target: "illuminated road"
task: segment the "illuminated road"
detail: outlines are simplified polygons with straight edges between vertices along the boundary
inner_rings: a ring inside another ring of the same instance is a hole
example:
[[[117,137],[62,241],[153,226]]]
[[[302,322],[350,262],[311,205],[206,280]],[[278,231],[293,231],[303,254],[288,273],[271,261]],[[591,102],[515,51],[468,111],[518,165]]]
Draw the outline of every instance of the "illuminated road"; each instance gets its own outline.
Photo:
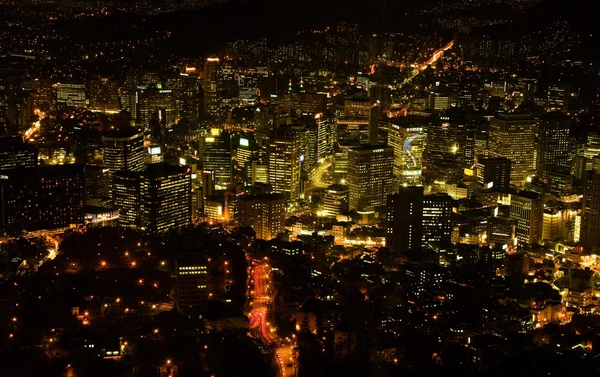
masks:
[[[261,338],[264,344],[273,348],[281,377],[287,377],[294,376],[295,364],[293,346],[290,339],[280,339],[277,334],[275,329],[268,320],[269,307],[272,303],[271,286],[271,271],[270,267],[266,262],[258,261],[253,261],[250,273],[252,282],[249,286],[250,295],[252,299],[251,309],[249,315],[251,332],[255,334]]]
[[[332,163],[332,158],[328,158],[318,165],[314,167],[310,174],[310,179],[312,188],[325,188],[329,186],[333,182],[325,181],[323,180],[323,176],[328,172],[331,167]]]
[[[399,86],[400,87],[408,83],[422,71],[426,69],[429,65],[433,64],[443,56],[444,52],[453,47],[455,41],[450,41],[447,45],[435,51],[427,62],[422,64],[415,64],[416,68],[414,69],[412,74],[402,82]]]
[[[41,120],[45,119],[46,114],[36,109],[34,114],[38,115],[38,121],[34,122],[30,128],[26,130],[25,130],[23,135],[26,140],[28,139],[34,134],[40,130],[41,126]]]

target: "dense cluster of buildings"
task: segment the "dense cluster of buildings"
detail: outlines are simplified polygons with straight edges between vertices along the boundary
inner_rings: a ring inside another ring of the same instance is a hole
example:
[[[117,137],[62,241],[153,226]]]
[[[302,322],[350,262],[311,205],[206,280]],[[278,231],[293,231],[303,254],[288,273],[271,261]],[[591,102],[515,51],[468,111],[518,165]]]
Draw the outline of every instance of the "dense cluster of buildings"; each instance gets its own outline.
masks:
[[[456,16],[456,10],[472,9],[471,1],[458,1],[414,13],[440,26],[439,34],[364,33],[357,24],[345,23],[300,32],[273,45],[264,38],[232,39],[213,55],[181,57],[131,51],[169,40],[170,31],[136,44],[118,43],[81,51],[70,64],[58,66],[42,44],[18,54],[0,54],[0,277],[16,281],[0,288],[0,302],[11,302],[11,312],[19,312],[20,277],[53,278],[49,287],[58,291],[89,272],[100,282],[76,288],[67,300],[87,309],[69,308],[82,327],[58,322],[45,337],[43,348],[32,339],[0,344],[0,349],[91,349],[84,330],[95,319],[121,325],[126,315],[135,314],[145,325],[171,321],[155,314],[173,309],[182,321],[169,336],[141,325],[123,334],[116,351],[103,349],[103,358],[120,357],[129,350],[126,341],[167,345],[179,336],[196,336],[202,355],[212,351],[221,329],[244,328],[276,356],[276,364],[314,376],[381,370],[382,375],[433,375],[453,368],[468,375],[497,368],[507,372],[537,350],[545,357],[568,358],[597,366],[600,302],[600,77],[596,62],[562,55],[579,43],[563,21],[553,23],[555,29],[528,33],[521,41],[478,32],[477,27],[505,24],[509,21]],[[512,1],[503,5],[522,13],[536,8],[538,1]],[[149,63],[115,64],[131,54],[150,58]],[[18,338],[21,320],[15,316],[6,339]],[[177,363],[170,359],[156,370],[170,377]],[[112,283],[137,287],[115,295]],[[88,7],[74,6],[73,18],[86,16]],[[26,47],[25,37],[10,41],[12,47]],[[61,337],[63,333],[78,333],[71,345]],[[215,371],[209,356],[201,361],[205,370]],[[38,253],[34,241],[42,235],[44,251]],[[52,273],[28,275],[45,267]],[[548,376],[562,367],[549,365]],[[281,363],[281,354],[295,362]]]

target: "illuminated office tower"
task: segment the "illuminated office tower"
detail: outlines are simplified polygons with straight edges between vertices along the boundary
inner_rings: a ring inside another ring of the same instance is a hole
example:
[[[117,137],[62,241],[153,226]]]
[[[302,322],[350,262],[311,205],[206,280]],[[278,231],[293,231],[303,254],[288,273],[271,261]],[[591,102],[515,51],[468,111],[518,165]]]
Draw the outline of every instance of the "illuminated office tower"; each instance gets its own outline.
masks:
[[[437,183],[441,184],[458,182],[462,179],[465,165],[466,131],[464,123],[452,121],[447,117],[440,117],[439,121],[436,119],[429,123],[424,130],[426,137],[426,142],[423,157],[425,164],[424,174],[427,183]]]
[[[108,198],[110,197],[110,181],[109,170],[103,167],[92,165],[84,165],[84,178],[85,200],[87,201],[91,199]]]
[[[238,171],[241,176],[242,181],[247,183],[252,181],[252,167],[251,165],[253,160],[257,159],[258,155],[258,150],[255,143],[254,138],[250,137],[240,137],[238,140],[238,144],[235,153],[236,166]]]
[[[325,189],[323,201],[324,203],[323,208],[323,212],[324,216],[333,217],[340,215],[348,215],[349,211],[349,190],[348,186],[339,184],[334,184],[329,186]]]
[[[535,170],[535,153],[536,149],[535,138],[536,121],[529,114],[499,114],[490,121],[488,148],[488,157],[501,157],[511,159],[511,183],[518,185],[522,185],[526,182],[527,178],[533,175]]]
[[[149,125],[150,132],[152,141],[159,145],[163,145],[166,143],[167,129],[167,122],[166,109],[158,107],[154,112],[151,118]]]
[[[208,57],[204,65],[203,77],[204,79],[203,85],[204,99],[204,116],[207,117],[217,118],[221,117],[221,106],[218,94],[218,89],[217,85],[220,62],[218,57]]]
[[[201,173],[201,185],[203,192],[204,196],[210,196],[214,194],[215,190],[215,175],[214,171],[207,170],[203,170]]]
[[[262,183],[267,184],[269,181],[269,165],[262,163],[258,160],[253,160],[251,164],[251,181],[252,185],[258,183]]]
[[[447,243],[451,241],[453,199],[448,195],[442,194],[424,196],[423,200],[422,209],[423,213],[422,218],[422,242],[424,246],[433,242],[442,243]]]
[[[370,99],[345,99],[343,109],[338,115],[337,120],[337,138],[340,145],[347,146],[358,146],[362,144],[377,144],[378,108],[374,105]]]
[[[391,122],[388,128],[388,138],[387,145],[394,150],[394,165],[393,170],[394,178],[404,182],[418,180],[421,176],[421,172],[423,153],[423,149],[425,138],[422,127],[414,126],[407,126]]]
[[[270,240],[276,237],[280,233],[285,232],[285,197],[281,194],[262,194],[258,195],[243,195],[239,197],[238,208],[238,220],[240,226],[248,226],[252,227],[256,234],[256,239]]]
[[[349,197],[350,209],[361,210],[368,207],[379,207],[385,205],[387,196],[391,191],[393,178],[392,174],[393,168],[393,148],[382,146],[362,146],[348,149],[348,175]]]
[[[41,166],[30,168],[18,168],[0,172],[1,177],[0,182],[0,229],[7,231],[14,231],[48,229],[83,224],[84,182],[83,166],[74,164],[67,165]]]
[[[428,100],[427,109],[437,111],[442,111],[447,110],[457,103],[457,94],[455,91],[445,88],[442,88],[430,91]]]
[[[198,77],[190,75],[182,75],[182,83],[179,98],[181,105],[181,122],[188,130],[197,128],[200,122],[201,108],[200,85]]]
[[[85,85],[81,84],[67,83],[56,83],[56,89],[57,97],[56,101],[59,105],[77,107],[84,107],[86,104],[86,100]]]
[[[90,110],[93,111],[105,113],[116,113],[120,110],[119,95],[118,91],[119,89],[119,85],[116,79],[99,77],[90,81]]]
[[[526,191],[522,191],[517,194],[512,194],[510,207],[509,218],[515,222],[516,239],[521,243],[530,244],[537,244],[541,241],[542,233],[543,211],[543,202],[541,196],[537,193]]]
[[[274,193],[279,193],[283,194],[286,200],[296,200],[300,198],[301,190],[301,166],[303,157],[302,150],[305,134],[304,128],[286,127],[279,127],[272,135],[267,138],[268,179]]]
[[[565,111],[567,107],[566,104],[567,104],[568,96],[569,91],[563,87],[556,85],[549,85],[547,92],[547,110],[552,111]]]
[[[7,170],[19,168],[27,168],[36,167],[38,162],[38,148],[23,141],[22,137],[4,137],[0,139],[0,170]]]
[[[181,313],[188,313],[199,309],[202,310],[209,297],[209,286],[208,263],[204,255],[194,255],[187,257],[177,257],[175,295],[175,308]]]
[[[480,186],[486,189],[493,188],[509,188],[510,184],[511,161],[506,158],[482,158],[477,161],[477,179]]]
[[[137,117],[137,121],[141,126],[149,128],[153,117],[154,117],[158,109],[163,109],[164,113],[164,121],[169,127],[177,122],[178,116],[176,109],[176,99],[172,89],[160,89],[152,87],[149,87],[144,89],[138,90]]]
[[[111,173],[111,194],[113,206],[119,209],[119,217],[117,221],[118,225],[122,227],[138,227],[140,216],[140,195],[139,172],[119,170]]]
[[[321,159],[333,155],[336,138],[336,133],[335,122],[333,118],[329,115],[324,113],[325,114],[318,114],[315,116],[317,123],[317,159]]]
[[[225,132],[222,132],[213,136],[208,136],[200,138],[200,159],[203,164],[202,169],[213,171],[215,175],[215,185],[225,188],[231,183],[232,169],[232,152],[231,137],[229,133]]]
[[[102,135],[103,161],[103,166],[113,171],[121,170],[130,171],[142,171],[144,168],[144,143],[143,133],[136,129],[124,129],[107,131]]]
[[[423,232],[423,208],[424,190],[422,186],[410,186],[406,187],[400,187],[399,192],[387,197],[387,216],[386,239],[386,247],[392,251],[398,253],[408,250],[420,248],[422,246]]]
[[[191,176],[187,168],[161,163],[147,165],[146,171],[140,173],[140,227],[150,232],[162,232],[183,227],[190,224],[191,220]]]
[[[217,95],[221,103],[221,107],[232,107],[237,105],[239,93],[239,82],[237,69],[231,61],[225,61],[221,63],[217,72]]]
[[[568,171],[573,157],[571,152],[569,136],[570,132],[570,119],[564,114],[560,112],[555,112],[542,115],[538,121],[538,127],[536,169],[537,176],[543,180],[547,180],[552,172]]]
[[[594,171],[589,173],[585,187],[582,208],[581,233],[581,242],[587,246],[596,247],[600,246],[600,173]]]
[[[327,96],[323,94],[313,93],[302,93],[293,92],[284,94],[284,107],[291,113],[292,117],[297,118],[303,116],[313,116],[320,113],[325,113],[327,106]]]

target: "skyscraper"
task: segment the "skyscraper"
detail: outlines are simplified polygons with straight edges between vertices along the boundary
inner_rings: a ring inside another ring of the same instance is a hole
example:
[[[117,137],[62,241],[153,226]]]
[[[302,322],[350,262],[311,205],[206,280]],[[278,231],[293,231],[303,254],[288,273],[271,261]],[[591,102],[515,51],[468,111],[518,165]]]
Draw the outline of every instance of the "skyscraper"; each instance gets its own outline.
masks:
[[[538,119],[538,133],[536,170],[537,176],[543,180],[549,179],[549,173],[553,172],[568,171],[573,157],[570,148],[569,138],[570,128],[570,119],[564,114],[560,112],[546,113]]]
[[[187,168],[170,165],[166,163],[148,164],[143,172],[117,171],[112,174],[112,193],[113,205],[119,209],[120,215],[118,222],[119,226],[140,228],[149,232],[161,232],[182,227],[191,223],[191,176]]]
[[[22,137],[4,137],[0,139],[0,170],[8,170],[18,168],[29,168],[37,166],[38,154],[38,148],[23,141]]]
[[[227,132],[221,132],[217,134],[200,138],[200,158],[202,162],[202,168],[206,170],[214,171],[215,183],[217,186],[226,187],[231,183],[232,171],[232,144],[231,135]]]
[[[300,198],[301,190],[301,167],[303,156],[302,150],[305,133],[303,127],[279,127],[267,140],[268,174],[268,179],[274,193],[282,193],[287,200],[296,200]]]
[[[239,197],[238,207],[239,215],[239,222],[240,226],[248,226],[252,227],[256,234],[257,239],[271,240],[284,231],[285,231],[285,200],[283,194],[263,194],[259,195],[243,195]]]
[[[542,233],[543,207],[543,202],[541,196],[537,193],[526,191],[522,191],[517,194],[513,194],[511,197],[510,211],[509,216],[511,220],[515,221],[515,225],[516,237],[519,242],[527,244],[537,244],[541,241]]]
[[[329,186],[325,189],[323,201],[324,202],[323,209],[324,215],[334,217],[340,215],[349,215],[349,190],[348,186],[339,184],[334,184]]]
[[[25,230],[48,229],[84,223],[83,222],[84,184],[83,166],[74,165],[64,165],[42,166],[31,168],[19,168],[0,172],[0,228],[7,230]]]
[[[167,230],[180,228],[190,224],[191,220],[191,178],[188,168],[170,165],[166,163],[148,164],[146,170],[140,174],[140,227],[150,232],[162,232]]]
[[[108,169],[99,166],[91,165],[84,165],[84,178],[85,200],[87,201],[91,199],[108,198],[110,197],[110,178]]]
[[[208,300],[209,295],[208,288],[209,282],[208,267],[208,263],[205,256],[195,255],[190,256],[179,257],[177,261],[176,274],[175,297],[175,305],[177,310],[182,313],[186,313],[195,309],[201,308]]]
[[[452,214],[453,200],[449,195],[443,194],[438,194],[434,195],[428,195],[424,197],[422,206],[423,210],[422,220],[423,219],[422,241],[424,246],[433,242],[442,243],[448,243],[451,241],[452,221]]]
[[[105,113],[114,113],[118,112],[120,108],[118,88],[119,86],[117,81],[113,78],[100,77],[90,80],[90,110]]]
[[[350,209],[360,210],[371,206],[376,207],[385,206],[387,196],[391,191],[393,178],[392,174],[393,170],[393,149],[385,146],[363,146],[348,149],[348,173],[349,199]]]
[[[140,216],[140,195],[139,172],[119,170],[111,173],[111,194],[113,204],[119,211],[118,225],[122,227],[138,227]]]
[[[325,113],[316,115],[317,125],[317,159],[321,159],[333,154],[336,137],[335,122],[331,116]]]
[[[387,217],[386,240],[386,247],[396,253],[412,249],[416,249],[422,247],[423,231],[423,209],[424,189],[420,186],[411,186],[407,187],[401,187],[398,193],[388,196],[387,201]]]
[[[429,123],[425,126],[426,141],[423,156],[425,167],[424,173],[426,181],[430,184],[435,182],[442,183],[457,183],[463,178],[464,168],[471,168],[474,162],[475,133],[473,124],[464,116],[454,115],[444,115],[439,117],[432,117]]]
[[[125,129],[121,130],[113,130],[105,132],[102,136],[103,160],[103,165],[112,171],[122,170],[131,171],[142,171],[144,168],[144,143],[143,133],[135,129]]]
[[[491,188],[509,188],[510,184],[511,161],[507,158],[482,158],[477,161],[477,179],[480,186],[486,189]]]
[[[393,121],[389,123],[387,145],[394,149],[394,165],[393,170],[394,178],[403,182],[421,178],[421,172],[423,153],[423,143],[425,139],[423,132],[423,128],[419,126],[401,124],[398,122]]]
[[[337,139],[340,144],[346,146],[358,146],[362,144],[377,144],[377,140],[378,108],[374,105],[370,99],[358,98],[353,99],[347,99],[344,101],[343,110],[338,112],[337,121]]]
[[[518,185],[523,185],[528,177],[533,175],[535,170],[535,134],[536,122],[529,114],[499,114],[490,121],[488,152],[489,157],[503,157],[511,160],[511,181]]]
[[[600,246],[600,173],[593,171],[587,179],[584,192],[582,208],[581,235],[581,242],[587,246],[596,247]]]
[[[207,117],[219,118],[221,115],[221,107],[218,94],[217,87],[218,76],[220,61],[218,57],[208,57],[204,65],[203,77],[204,79],[203,85],[204,99],[204,116]]]

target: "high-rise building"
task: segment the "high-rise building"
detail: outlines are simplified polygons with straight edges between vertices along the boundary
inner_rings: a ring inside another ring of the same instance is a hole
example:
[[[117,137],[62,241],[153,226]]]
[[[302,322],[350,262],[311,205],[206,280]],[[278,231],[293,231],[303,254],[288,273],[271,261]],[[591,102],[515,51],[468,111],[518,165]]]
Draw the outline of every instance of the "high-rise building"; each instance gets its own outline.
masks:
[[[258,149],[254,138],[245,136],[238,138],[237,147],[235,153],[235,158],[237,170],[240,175],[239,179],[245,183],[250,183],[252,179],[252,162],[258,158]]]
[[[475,149],[476,129],[473,120],[459,112],[453,111],[440,116],[432,116],[424,129],[426,136],[426,143],[423,157],[425,164],[424,175],[428,183],[457,183],[461,181],[465,168],[472,169],[475,162]]]
[[[140,228],[149,232],[161,232],[182,227],[190,224],[191,220],[192,195],[191,184],[191,176],[186,167],[173,166],[166,163],[148,164],[143,172],[121,171],[112,172],[112,195],[113,205],[120,210],[120,216],[118,222],[119,226]]]
[[[391,191],[393,178],[392,174],[393,170],[393,148],[382,146],[362,146],[360,147],[352,148],[348,150],[348,173],[349,201],[350,209],[360,210],[371,206],[376,207],[384,206],[386,202],[387,196]]]
[[[281,194],[262,194],[260,195],[243,195],[239,197],[238,205],[239,221],[240,226],[248,226],[252,227],[256,234],[257,239],[271,240],[281,233],[285,231],[285,197]]]
[[[55,165],[53,166],[40,166],[32,168],[19,168],[0,172],[0,228],[7,230],[26,230],[45,229],[83,224],[84,182],[83,166],[79,165]]]
[[[327,96],[324,94],[298,92],[291,92],[284,95],[284,107],[291,113],[292,117],[297,118],[304,116],[313,116],[317,114],[325,112],[327,105]]]
[[[421,172],[423,153],[423,149],[425,138],[422,127],[418,126],[401,124],[393,121],[389,125],[388,132],[387,146],[394,149],[394,165],[393,170],[394,178],[403,182],[415,180],[421,177]]]
[[[57,100],[56,100],[58,104],[66,106],[80,107],[84,107],[86,104],[86,100],[85,85],[81,84],[67,83],[57,83],[56,86]]]
[[[136,106],[137,110],[137,123],[143,127],[150,127],[150,124],[158,109],[163,109],[164,121],[169,127],[178,122],[179,115],[178,112],[178,107],[176,104],[176,95],[173,89],[160,89],[157,87],[145,87],[147,88],[138,89],[138,102]]]
[[[517,194],[511,195],[510,211],[509,216],[511,220],[515,221],[515,227],[516,237],[519,242],[527,244],[538,244],[541,240],[542,235],[543,207],[543,202],[541,196],[537,193],[526,191],[522,191]]]
[[[600,246],[600,173],[593,171],[587,179],[584,192],[582,208],[581,233],[580,241],[584,244],[591,247],[596,247]]]
[[[207,117],[217,118],[221,117],[221,106],[218,94],[218,89],[217,85],[220,62],[219,57],[208,57],[204,65],[203,77],[204,81],[203,83],[204,101],[204,116]]]
[[[388,196],[387,201],[387,217],[386,240],[386,247],[396,253],[412,249],[416,249],[422,247],[423,231],[423,209],[424,189],[420,186],[411,186],[407,187],[401,187],[398,193]]]
[[[143,133],[135,129],[124,129],[120,130],[113,130],[105,132],[102,136],[103,160],[103,165],[112,171],[122,170],[129,171],[142,171],[144,168],[144,140]]]
[[[84,180],[85,200],[105,198],[110,198],[110,183],[109,170],[103,167],[92,165],[84,165]]]
[[[337,139],[340,144],[346,146],[358,146],[364,144],[377,144],[378,107],[374,105],[370,99],[365,99],[359,98],[357,99],[346,99],[342,111],[338,111],[337,122]]]
[[[522,186],[530,176],[534,175],[535,167],[535,136],[536,122],[529,114],[499,114],[490,121],[488,148],[488,157],[501,157],[511,159],[511,182]]]
[[[509,188],[510,184],[511,161],[507,158],[482,158],[477,161],[477,179],[480,186],[486,189],[492,188]]]
[[[324,113],[325,114],[318,114],[315,116],[317,123],[317,159],[321,159],[332,155],[334,151],[334,147],[336,139],[336,135],[335,122],[333,118],[328,114]]]
[[[214,172],[215,178],[215,183],[217,186],[226,187],[231,183],[232,169],[232,142],[230,134],[227,132],[221,132],[217,134],[200,138],[200,158],[203,170],[209,170]]]
[[[144,172],[140,172],[140,228],[152,232],[161,232],[182,227],[190,224],[191,220],[191,176],[186,167],[173,166],[166,163],[149,164]]]
[[[4,137],[0,139],[0,170],[7,170],[19,168],[31,168],[37,166],[38,154],[38,148],[34,146],[24,142],[22,138],[18,137]]]
[[[151,118],[149,126],[152,139],[155,142],[159,145],[163,145],[166,143],[167,129],[167,118],[166,109],[159,107],[154,112]]]
[[[324,204],[323,209],[324,216],[334,217],[340,215],[349,215],[349,190],[348,186],[339,184],[334,184],[329,186],[325,189],[323,201]]]
[[[177,261],[176,271],[175,306],[178,311],[182,313],[187,313],[194,310],[202,309],[208,300],[209,296],[208,287],[209,284],[208,263],[205,256],[193,256],[191,257],[179,257]]]
[[[191,75],[182,74],[182,82],[180,94],[181,108],[181,117],[180,124],[183,124],[189,130],[197,129],[200,123],[201,107],[200,85],[198,77]]]
[[[122,227],[138,227],[140,216],[140,195],[139,172],[128,171],[120,170],[111,172],[111,193],[113,206],[119,209],[118,225]]]
[[[536,167],[537,176],[543,180],[548,180],[550,172],[568,171],[570,167],[573,156],[571,152],[569,139],[570,127],[570,119],[564,114],[560,112],[546,113],[538,119],[538,131]]]
[[[98,77],[90,81],[90,110],[105,113],[115,113],[120,110],[119,95],[118,91],[119,87],[118,83],[115,79],[111,78]]]
[[[440,243],[448,243],[451,241],[452,223],[452,216],[453,200],[449,195],[443,194],[437,194],[435,195],[428,195],[424,197],[422,206],[423,210],[422,220],[423,218],[422,240],[424,246],[433,242]]]
[[[305,135],[305,131],[303,127],[295,127],[288,126],[278,128],[267,140],[268,174],[268,179],[274,193],[282,193],[287,200],[296,200],[300,198],[301,192],[301,166],[303,158],[303,148]]]

